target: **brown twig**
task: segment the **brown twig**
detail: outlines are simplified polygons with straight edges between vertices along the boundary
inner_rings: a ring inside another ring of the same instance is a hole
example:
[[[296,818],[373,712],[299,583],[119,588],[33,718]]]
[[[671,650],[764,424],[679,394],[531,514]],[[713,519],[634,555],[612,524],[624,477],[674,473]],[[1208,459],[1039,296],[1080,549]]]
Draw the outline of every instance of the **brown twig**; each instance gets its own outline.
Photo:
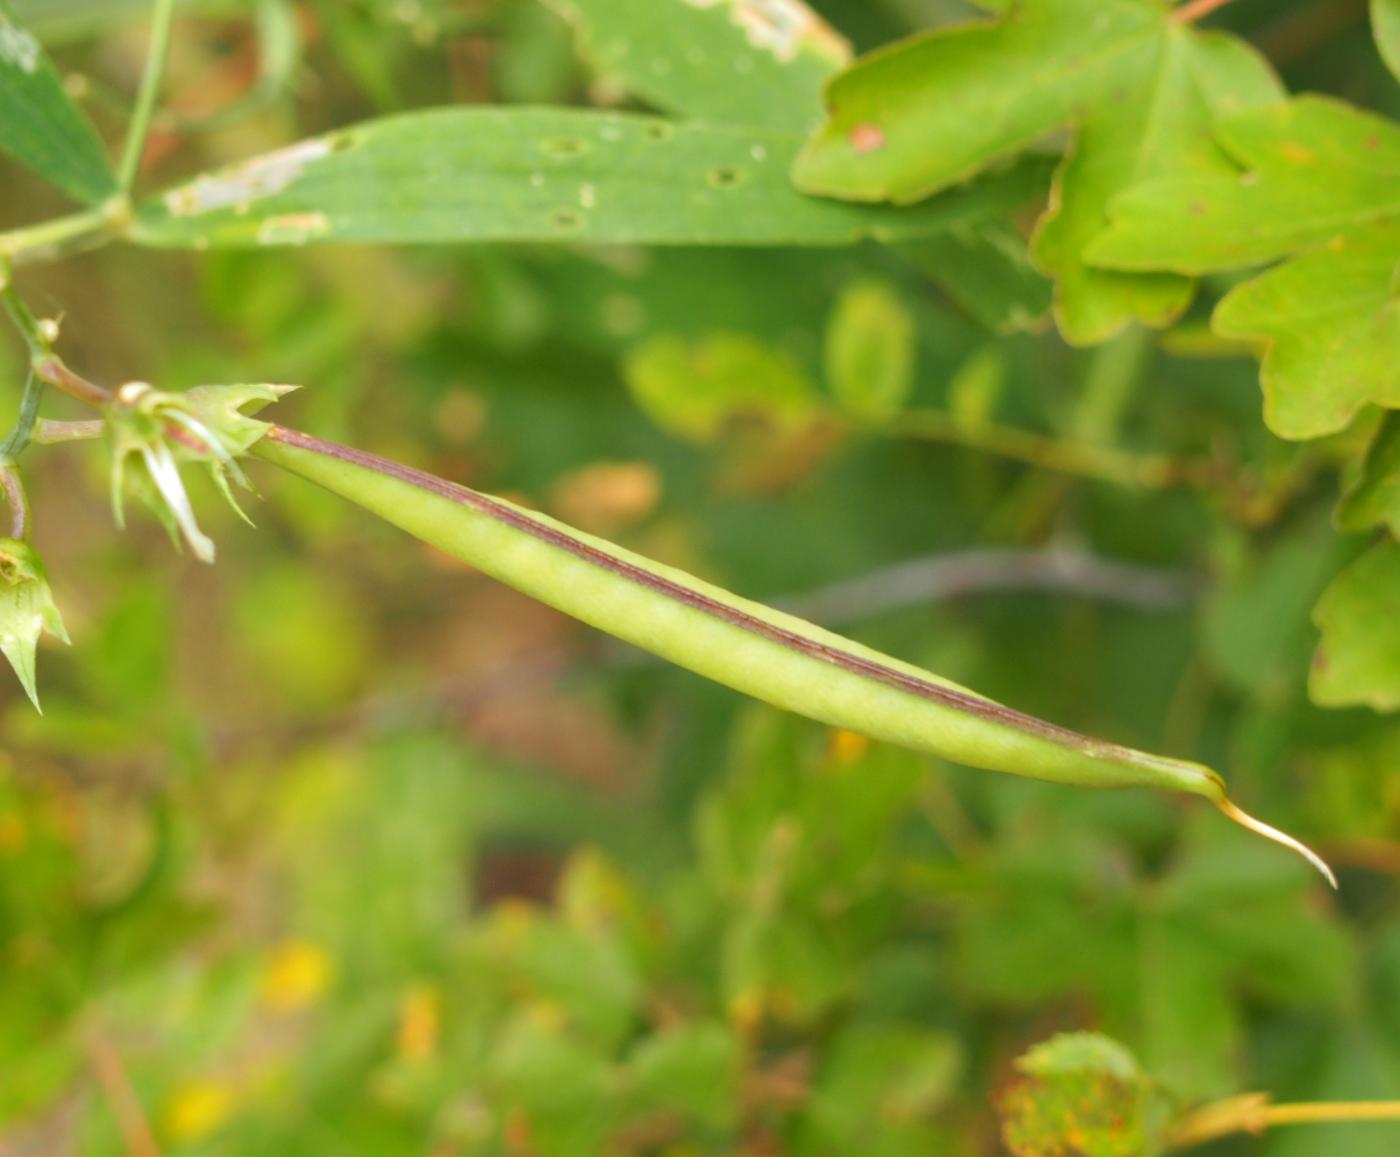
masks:
[[[131,1083],[121,1056],[106,1035],[97,1026],[89,1024],[83,1033],[84,1048],[94,1075],[114,1116],[128,1157],[161,1157],[160,1148],[148,1119]]]
[[[904,608],[926,605],[963,596],[1001,591],[1049,590],[1150,610],[1171,610],[1188,604],[1200,583],[1190,572],[1123,563],[1060,546],[1042,549],[973,549],[942,553],[903,562],[799,596],[779,601],[779,606],[791,613],[829,625],[846,622]]]

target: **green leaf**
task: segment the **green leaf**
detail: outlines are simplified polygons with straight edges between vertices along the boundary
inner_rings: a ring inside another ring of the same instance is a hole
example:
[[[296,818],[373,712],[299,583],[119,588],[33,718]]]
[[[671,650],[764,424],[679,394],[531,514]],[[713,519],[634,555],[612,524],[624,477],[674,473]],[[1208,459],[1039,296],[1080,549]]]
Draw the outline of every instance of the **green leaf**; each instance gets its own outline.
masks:
[[[814,1154],[863,1152],[875,1157],[934,1152],[926,1120],[954,1093],[962,1059],[953,1039],[922,1026],[910,1024],[856,1024],[842,1032],[830,1046],[803,1121],[802,1152]],[[872,1133],[871,1122],[880,1122]]]
[[[1213,325],[1221,336],[1264,341],[1265,421],[1283,438],[1312,438],[1343,429],[1365,403],[1400,406],[1400,374],[1393,353],[1400,344],[1397,268],[1400,264],[1400,131],[1393,122],[1331,100],[1308,97],[1227,117],[1217,125],[1217,137],[1239,166],[1232,174],[1189,173],[1148,182],[1119,197],[1110,208],[1111,226],[1086,248],[1087,261],[1118,269],[1199,273],[1260,263],[1304,251],[1297,259],[1233,290],[1218,306]]]
[[[1366,403],[1400,408],[1400,300],[1400,224],[1400,220],[1338,239],[1236,288],[1218,305],[1211,325],[1224,338],[1263,340],[1265,349],[1261,374],[1267,425],[1282,438],[1310,438],[1344,429]]]
[[[1146,182],[1116,200],[1110,210],[1110,228],[1091,245],[1087,256],[1092,263],[1123,269],[1170,269],[1187,273],[1203,273],[1257,264],[1286,256],[1306,247],[1327,244],[1354,230],[1394,221],[1400,213],[1400,131],[1392,121],[1328,98],[1309,96],[1240,112],[1216,123],[1216,138],[1237,164],[1233,171],[1193,172]]]
[[[1061,332],[1070,343],[1085,345],[1104,341],[1135,320],[1161,327],[1183,312],[1193,294],[1193,282],[1179,274],[1096,269],[1083,263],[1084,248],[1108,225],[1108,203],[1130,186],[1156,177],[1195,172],[1233,176],[1233,168],[1209,135],[1212,120],[1222,115],[1281,99],[1282,89],[1262,58],[1242,42],[1223,35],[1203,36],[1188,28],[1173,25],[1161,40],[1153,62],[1126,94],[1097,103],[1084,121],[1075,144],[1058,172],[1049,210],[1039,223],[1032,249],[1042,268],[1056,277],[1056,316]]]
[[[660,109],[682,116],[722,123],[807,131],[821,118],[821,87],[830,75],[850,62],[849,44],[798,0],[545,0],[577,29],[580,51],[603,78]]]
[[[1371,14],[1374,33],[1379,52],[1393,74],[1400,80],[1400,0],[1371,0]]]
[[[1369,447],[1359,476],[1344,494],[1336,510],[1334,521],[1339,530],[1361,532],[1379,525],[1386,526],[1394,537],[1400,537],[1400,413],[1390,413],[1381,424]]]
[[[501,1034],[489,1060],[493,1101],[521,1114],[535,1150],[563,1157],[588,1157],[603,1150],[603,1140],[616,1119],[614,1071],[605,1057],[569,1038],[551,1023],[547,1015],[533,1015],[528,1011],[516,1015]]]
[[[719,333],[691,345],[671,336],[647,340],[628,355],[624,367],[625,380],[634,398],[658,426],[679,437],[696,442],[713,441],[741,422],[756,422],[780,432],[802,427],[810,418],[816,406],[815,389],[799,364],[783,351],[745,335]]]
[[[626,946],[611,928],[581,930],[562,923],[549,914],[522,907],[500,907],[480,932],[481,947],[507,986],[547,1004],[573,1028],[575,1035],[611,1047],[624,1037],[635,1019],[641,986]]]
[[[1040,328],[1051,310],[1052,284],[1034,267],[1025,239],[1008,223],[1000,220],[974,226],[955,226],[942,233],[901,246],[900,251],[937,282],[946,294],[980,323],[999,334]]]
[[[1373,548],[1333,580],[1315,609],[1314,618],[1323,635],[1311,671],[1310,692],[1315,701],[1326,706],[1369,706],[1381,712],[1400,709],[1400,543],[1388,542]]]
[[[738,1115],[742,1058],[739,1042],[733,1030],[716,1022],[701,1022],[665,1029],[642,1040],[633,1051],[626,1066],[635,1106],[643,1111],[675,1113],[706,1128],[718,1131],[731,1129]]]
[[[873,53],[834,80],[827,89],[828,120],[798,157],[793,176],[803,190],[851,200],[913,202],[950,186],[1076,119],[1084,109],[1149,71],[1167,24],[1162,7],[1147,0],[1041,0],[1020,5],[1000,23],[977,23],[937,30]]]
[[[90,123],[64,92],[62,81],[36,39],[15,21],[5,0],[0,0],[0,150],[82,203],[96,204],[119,191],[102,144]]]
[[[1308,614],[1333,574],[1352,556],[1352,548],[1318,518],[1294,527],[1223,577],[1202,608],[1200,627],[1203,656],[1215,672],[1230,685],[1264,700],[1281,700],[1298,686],[1312,646],[1313,635]]]
[[[893,288],[884,282],[864,281],[849,286],[840,298],[827,326],[825,338],[825,368],[831,388],[844,410],[858,420],[879,423],[900,412],[913,386],[915,363],[915,328],[913,318]]]
[[[610,242],[674,244],[846,244],[865,237],[900,240],[1006,212],[1030,196],[1038,181],[1037,166],[1027,166],[913,211],[840,205],[804,197],[792,189],[786,172],[801,139],[794,134],[669,121],[649,116],[563,109],[460,108],[390,117],[306,141],[190,182],[143,206],[134,228],[134,239],[151,245],[195,248],[298,245],[313,241],[404,243],[487,241]]]
[[[1021,1078],[1004,1091],[998,1104],[1004,1141],[1015,1157],[1142,1157],[1160,1150],[1153,1136],[1154,1116],[1151,1084],[1127,1049],[1109,1038],[1091,1033],[1063,1034],[1034,1047],[1015,1063]]]

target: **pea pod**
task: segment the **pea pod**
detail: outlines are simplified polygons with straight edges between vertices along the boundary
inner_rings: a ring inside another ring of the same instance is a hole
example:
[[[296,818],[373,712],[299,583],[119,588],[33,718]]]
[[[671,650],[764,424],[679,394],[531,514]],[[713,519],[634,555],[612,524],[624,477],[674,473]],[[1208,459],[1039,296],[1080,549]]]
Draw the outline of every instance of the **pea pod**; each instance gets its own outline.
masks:
[[[1197,763],[1153,755],[1083,735],[1005,706],[943,678],[649,560],[539,514],[374,455],[271,424],[251,452],[348,499],[415,536],[547,605],[692,671],[770,704],[825,723],[978,768],[1085,787],[1151,787],[1202,795],[1235,821],[1302,854],[1336,886],[1328,865],[1297,840],[1247,815],[1230,801],[1220,776]]]

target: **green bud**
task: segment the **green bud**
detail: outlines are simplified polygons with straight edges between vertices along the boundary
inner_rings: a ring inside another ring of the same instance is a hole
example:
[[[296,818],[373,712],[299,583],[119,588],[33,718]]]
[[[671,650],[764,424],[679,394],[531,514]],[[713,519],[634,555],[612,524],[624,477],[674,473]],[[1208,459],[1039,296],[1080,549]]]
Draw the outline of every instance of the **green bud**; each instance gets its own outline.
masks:
[[[298,387],[267,384],[196,387],[184,393],[166,393],[139,381],[120,386],[108,408],[107,432],[112,451],[112,496],[114,516],[119,526],[124,526],[124,497],[130,489],[158,516],[177,546],[182,538],[201,561],[214,562],[215,545],[200,529],[178,468],[191,460],[209,469],[216,486],[241,517],[249,521],[233,496],[230,479],[245,489],[252,489],[237,461],[269,428],[242,411],[260,408]]]
[[[66,644],[70,641],[49,587],[45,568],[39,556],[29,544],[15,539],[0,539],[0,650],[9,661],[35,707],[41,710],[36,690],[35,659],[39,635],[46,631]]]

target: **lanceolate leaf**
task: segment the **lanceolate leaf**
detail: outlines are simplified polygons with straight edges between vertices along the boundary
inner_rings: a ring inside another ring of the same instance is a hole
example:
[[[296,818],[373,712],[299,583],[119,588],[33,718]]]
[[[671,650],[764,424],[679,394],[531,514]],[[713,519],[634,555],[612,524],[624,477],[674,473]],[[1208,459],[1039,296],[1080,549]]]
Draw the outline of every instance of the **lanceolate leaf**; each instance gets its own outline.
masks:
[[[1083,249],[1108,225],[1107,206],[1114,197],[1132,185],[1156,177],[1194,172],[1234,176],[1234,168],[1210,136],[1211,121],[1219,116],[1282,99],[1282,89],[1265,62],[1245,44],[1226,35],[1203,35],[1174,24],[1160,40],[1155,59],[1128,93],[1098,103],[1086,119],[1056,181],[1051,209],[1040,223],[1033,250],[1042,267],[1056,277],[1056,315],[1062,334],[1077,345],[1102,342],[1133,320],[1164,325],[1186,308],[1194,289],[1191,280],[1178,274],[1097,269],[1083,264]]]
[[[670,244],[846,244],[867,236],[888,241],[916,237],[1007,212],[1034,193],[1043,168],[1029,164],[912,210],[842,205],[803,196],[791,187],[787,171],[801,139],[796,134],[671,121],[648,116],[559,109],[474,108],[441,110],[388,118],[308,141],[195,180],[142,207],[133,238],[150,245],[192,247],[297,245],[315,241],[402,243],[476,241],[619,242]]]
[[[81,202],[98,203],[118,189],[100,140],[87,120],[65,94],[61,80],[36,39],[14,20],[6,0],[0,0],[0,150]]]
[[[1148,182],[1119,197],[1110,208],[1111,227],[1087,247],[1086,260],[1109,268],[1197,273],[1260,263],[1304,251],[1303,257],[1235,290],[1220,304],[1214,325],[1222,336],[1261,339],[1266,343],[1263,377],[1267,422],[1280,437],[1309,438],[1343,429],[1363,403],[1400,406],[1400,374],[1393,352],[1400,347],[1400,319],[1396,275],[1400,260],[1400,131],[1392,122],[1327,99],[1308,97],[1240,113],[1218,123],[1217,138],[1238,164],[1232,173],[1186,173]]]
[[[1371,0],[1372,21],[1376,42],[1381,55],[1396,78],[1400,80],[1400,0]]]
[[[831,82],[827,92],[828,120],[799,156],[793,176],[804,190],[851,200],[913,202],[964,179],[996,159],[1015,152],[1078,118],[1086,107],[1130,88],[1151,68],[1166,28],[1166,10],[1149,0],[1038,0],[1016,6],[1000,23],[976,23],[930,33],[874,53]]]
[[[850,61],[849,45],[799,0],[546,0],[576,28],[581,52],[604,78],[662,110],[703,121],[804,131],[821,119],[821,87],[827,78]]]
[[[1365,705],[1385,712],[1400,708],[1400,543],[1387,542],[1372,549],[1346,570],[1328,588],[1313,615],[1323,634],[1311,671],[1310,690],[1314,701],[1329,706]]]

